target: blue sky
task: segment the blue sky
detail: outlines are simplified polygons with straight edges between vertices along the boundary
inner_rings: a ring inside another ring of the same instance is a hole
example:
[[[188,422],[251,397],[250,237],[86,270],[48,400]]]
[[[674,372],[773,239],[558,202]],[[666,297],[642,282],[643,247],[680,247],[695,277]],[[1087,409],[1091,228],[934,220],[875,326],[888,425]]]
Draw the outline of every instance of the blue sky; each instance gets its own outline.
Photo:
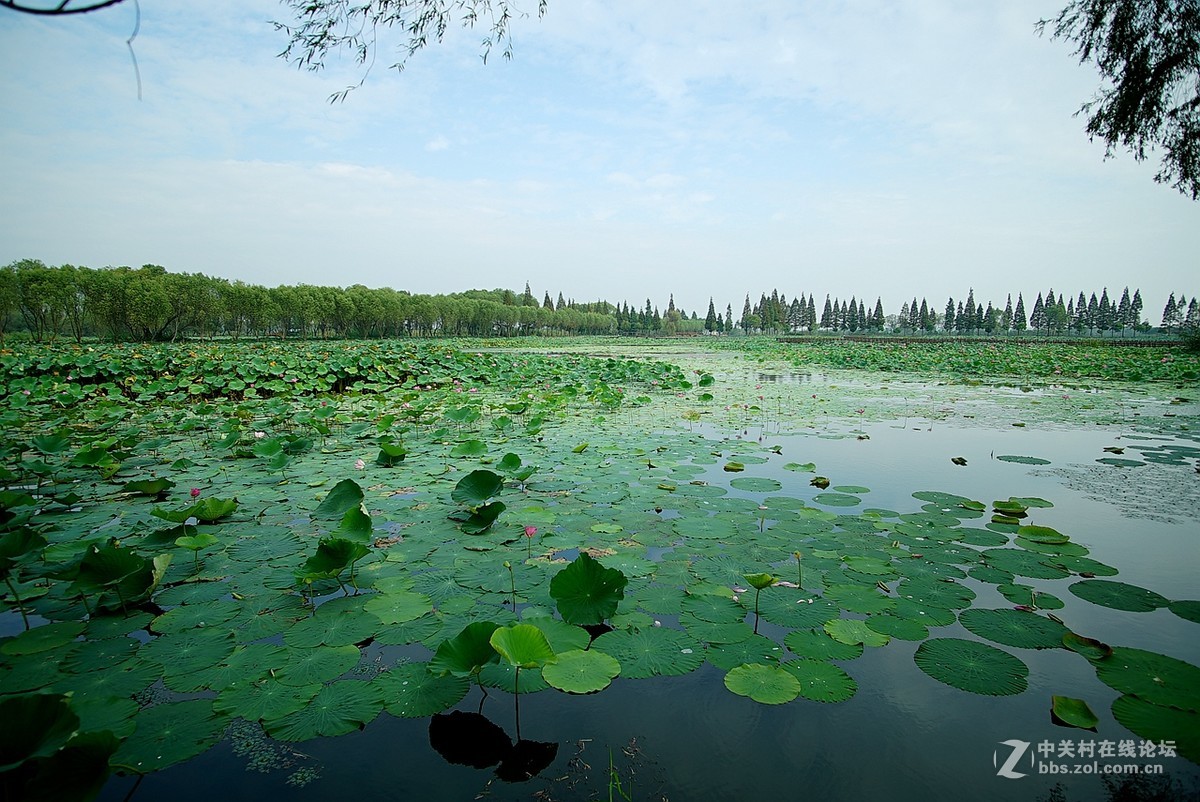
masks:
[[[1157,166],[1122,154],[1105,162],[1102,143],[1089,143],[1074,112],[1100,85],[1093,68],[1076,64],[1067,45],[1036,36],[1033,23],[1056,13],[1062,0],[843,2],[551,0],[547,15],[514,22],[514,60],[479,59],[479,32],[458,31],[416,55],[402,74],[388,69],[397,39],[383,36],[377,64],[344,103],[328,104],[328,95],[363,78],[363,69],[344,58],[315,75],[276,59],[286,40],[268,24],[286,11],[272,0],[142,1],[141,31],[134,43],[143,80],[141,101],[125,41],[134,25],[134,4],[70,18],[38,18],[0,10],[0,177],[0,265],[22,258],[91,266],[152,264],[257,283],[361,284],[427,292],[531,285],[536,294],[666,305],[667,297],[703,316],[710,294],[722,306],[765,291],[882,299],[890,313],[915,294],[941,309],[948,294],[1003,301],[1007,293],[1069,292],[1139,286],[1154,324],[1169,292],[1199,294],[1200,205],[1151,180]]]

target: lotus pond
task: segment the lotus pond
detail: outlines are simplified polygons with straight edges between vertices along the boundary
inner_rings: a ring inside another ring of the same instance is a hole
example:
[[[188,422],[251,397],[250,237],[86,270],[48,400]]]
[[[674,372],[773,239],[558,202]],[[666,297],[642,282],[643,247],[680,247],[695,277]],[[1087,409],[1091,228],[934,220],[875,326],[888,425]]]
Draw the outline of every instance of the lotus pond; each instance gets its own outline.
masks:
[[[489,343],[192,344],[180,346],[49,348],[0,354],[4,375],[0,564],[4,580],[0,632],[0,776],[6,799],[327,799],[350,795],[393,799],[731,799],[756,794],[842,798],[1098,799],[1121,791],[1177,798],[1200,789],[1200,474],[1200,417],[1193,356],[1121,352],[1122,371],[1168,379],[1131,385],[1048,367],[1038,376],[845,370],[777,344],[583,342],[511,350]],[[1110,764],[1164,774],[1102,776]]]

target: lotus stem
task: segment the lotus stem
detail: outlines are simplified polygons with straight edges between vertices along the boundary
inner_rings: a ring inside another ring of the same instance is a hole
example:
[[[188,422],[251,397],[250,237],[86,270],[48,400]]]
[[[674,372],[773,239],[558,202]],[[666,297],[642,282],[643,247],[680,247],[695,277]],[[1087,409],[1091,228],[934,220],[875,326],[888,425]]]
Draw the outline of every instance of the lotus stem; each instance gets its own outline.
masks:
[[[753,631],[756,635],[759,622],[759,596],[761,592],[761,589],[756,588],[755,605],[755,623]]]
[[[6,575],[4,579],[6,584],[16,600],[17,608],[21,615],[24,625],[25,630],[28,631],[30,627],[26,614],[23,608],[23,604],[10,578]]]

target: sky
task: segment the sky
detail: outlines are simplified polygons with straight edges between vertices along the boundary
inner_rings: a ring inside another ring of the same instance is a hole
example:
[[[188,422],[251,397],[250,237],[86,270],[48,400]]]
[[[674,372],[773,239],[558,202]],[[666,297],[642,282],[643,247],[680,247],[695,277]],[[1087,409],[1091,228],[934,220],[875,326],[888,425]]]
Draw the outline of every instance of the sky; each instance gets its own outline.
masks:
[[[1200,204],[1151,179],[1158,167],[1089,141],[1076,111],[1101,85],[1093,66],[1078,64],[1069,44],[1036,35],[1035,22],[1056,14],[1064,0],[759,0],[721,1],[552,0],[539,20],[535,0],[518,0],[530,14],[513,22],[513,59],[480,58],[481,31],[455,29],[394,71],[399,36],[384,34],[370,71],[347,57],[333,58],[320,74],[301,70],[277,57],[287,39],[270,24],[288,14],[275,0],[142,1],[135,51],[142,93],[126,42],[135,27],[135,5],[131,0],[103,11],[69,17],[38,17],[0,10],[0,265],[24,258],[92,267],[150,264],[254,283],[388,286],[418,294],[505,287],[574,299],[677,305],[704,316],[710,297],[739,317],[744,297],[778,292],[882,301],[889,314],[916,295],[940,311],[948,296],[1003,302],[1008,294],[1070,293],[1141,288],[1147,318],[1156,325],[1169,293],[1200,295]],[[344,102],[329,103],[330,94],[362,81]]]

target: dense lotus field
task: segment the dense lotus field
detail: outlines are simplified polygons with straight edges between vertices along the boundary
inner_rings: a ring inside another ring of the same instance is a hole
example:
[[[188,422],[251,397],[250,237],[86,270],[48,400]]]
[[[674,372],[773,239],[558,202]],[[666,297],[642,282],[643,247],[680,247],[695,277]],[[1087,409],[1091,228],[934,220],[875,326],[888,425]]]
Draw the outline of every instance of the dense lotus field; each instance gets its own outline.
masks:
[[[944,339],[857,342],[832,338],[813,337],[786,345],[767,339],[725,341],[722,346],[768,358],[789,360],[794,364],[858,370],[913,372],[923,374],[948,374],[969,379],[1008,377],[1030,380],[1055,379],[1066,381],[1085,379],[1117,380],[1134,382],[1155,381],[1193,384],[1200,380],[1200,357],[1176,345],[1130,347],[1092,342],[1048,342],[1031,339],[1012,338],[987,342]]]
[[[1020,695],[1028,686],[1027,650],[1061,650],[1118,693],[1110,714],[1140,739],[1174,741],[1182,758],[1200,763],[1200,668],[1174,656],[1099,640],[1060,615],[1068,598],[1124,612],[1164,610],[1186,622],[1200,622],[1200,603],[1121,581],[1119,570],[1040,518],[1053,499],[1003,494],[976,498],[916,487],[902,507],[871,506],[871,488],[839,481],[747,433],[807,428],[854,438],[856,422],[914,416],[928,422],[985,414],[947,388],[826,386],[819,394],[800,384],[736,385],[686,343],[668,360],[490,349],[476,343],[273,343],[35,347],[2,353],[0,565],[4,580],[0,660],[0,779],[9,798],[90,798],[115,774],[147,774],[190,760],[227,738],[289,745],[358,731],[382,716],[431,719],[430,738],[449,745],[496,735],[457,705],[470,695],[601,694],[615,678],[682,677],[707,664],[723,672],[726,691],[765,705],[844,702],[856,695],[855,659],[898,640],[918,643],[909,668],[968,695]],[[1128,420],[1126,402],[1039,386],[988,399],[987,408],[1013,425],[1068,414]],[[1171,444],[1095,455],[1104,466],[1156,463],[1187,470],[1200,456],[1179,391],[1147,403]],[[1148,349],[1102,349],[1111,375],[1188,382],[1196,377],[1194,357]],[[528,779],[555,760],[556,745],[523,741],[519,738],[452,761],[492,767],[502,780]],[[987,358],[1021,360],[1023,377],[1095,376],[1089,356],[1020,349]],[[814,347],[743,343],[734,364],[804,366]],[[1051,705],[1061,725],[1089,730],[1100,720],[1086,700],[1063,693]],[[906,352],[854,347],[839,365],[900,371]],[[998,376],[955,347],[938,371]],[[977,604],[982,583],[1010,602],[999,608]],[[1032,465],[1048,462],[1024,452],[997,459]],[[959,623],[973,638],[946,632]]]

